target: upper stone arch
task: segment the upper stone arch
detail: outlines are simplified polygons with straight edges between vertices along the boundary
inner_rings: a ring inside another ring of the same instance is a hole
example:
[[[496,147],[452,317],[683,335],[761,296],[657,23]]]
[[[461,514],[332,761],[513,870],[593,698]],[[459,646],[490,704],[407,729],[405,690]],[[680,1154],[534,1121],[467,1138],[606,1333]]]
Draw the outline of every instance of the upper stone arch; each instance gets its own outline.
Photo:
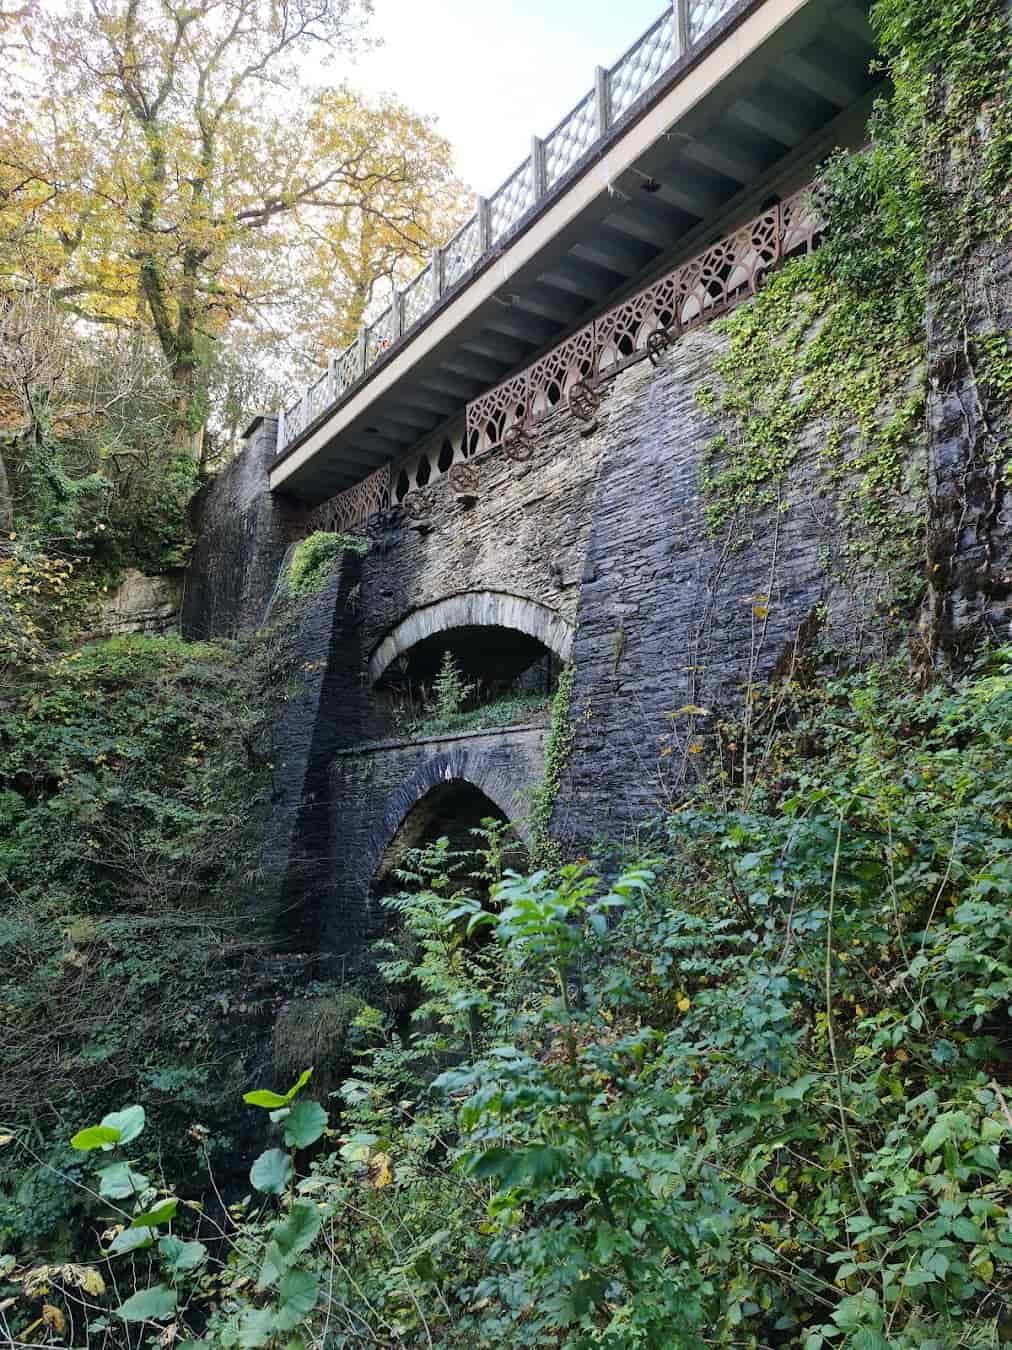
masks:
[[[396,658],[429,637],[454,629],[468,627],[497,627],[515,630],[538,640],[564,663],[571,657],[574,633],[573,625],[561,615],[538,602],[508,593],[483,590],[468,592],[452,596],[413,611],[400,622],[378,643],[369,660],[369,677],[372,684],[376,683]]]

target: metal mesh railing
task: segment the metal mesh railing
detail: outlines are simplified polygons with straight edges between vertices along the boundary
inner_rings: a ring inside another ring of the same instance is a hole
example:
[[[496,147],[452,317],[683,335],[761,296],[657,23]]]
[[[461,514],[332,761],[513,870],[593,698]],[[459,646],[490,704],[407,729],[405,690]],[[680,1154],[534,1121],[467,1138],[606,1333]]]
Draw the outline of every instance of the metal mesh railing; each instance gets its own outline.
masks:
[[[491,242],[496,243],[500,242],[532,205],[534,198],[532,176],[532,163],[529,158],[506,181],[489,200]]]
[[[576,163],[581,159],[597,138],[598,124],[595,92],[591,91],[563,121],[544,140],[545,185],[548,190]]]
[[[407,286],[402,293],[402,305],[403,327],[405,331],[426,313],[431,306],[433,299],[432,276],[432,265],[428,264]]]
[[[480,221],[478,215],[474,215],[460,228],[443,249],[443,288],[450,288],[466,273],[472,268],[482,255]]]
[[[609,74],[610,118],[615,121],[643,93],[652,86],[663,72],[676,58],[674,11],[669,8],[611,69]]]
[[[672,0],[664,12],[609,70],[601,86],[589,92],[563,121],[541,142],[541,170],[531,156],[507,179],[443,247],[439,288],[433,285],[430,263],[406,286],[399,299],[364,330],[362,337],[331,360],[332,378],[321,381],[331,405],[342,400],[358,378],[433,308],[439,296],[460,282],[492,248],[501,244],[526,214],[598,142],[601,131],[616,121],[646,93],[680,56],[677,15],[681,4],[690,47],[697,45],[737,0]],[[278,453],[288,448],[321,413],[319,382],[280,417]],[[603,90],[604,107],[597,106]]]

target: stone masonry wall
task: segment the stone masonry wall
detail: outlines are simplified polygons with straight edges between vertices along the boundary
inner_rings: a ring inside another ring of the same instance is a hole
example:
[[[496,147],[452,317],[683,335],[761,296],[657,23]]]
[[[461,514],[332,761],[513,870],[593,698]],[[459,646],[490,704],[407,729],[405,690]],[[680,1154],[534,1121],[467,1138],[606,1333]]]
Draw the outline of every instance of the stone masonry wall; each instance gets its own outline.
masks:
[[[873,570],[857,575],[838,560],[836,506],[822,484],[816,460],[821,428],[813,425],[778,509],[729,522],[714,539],[705,527],[699,479],[706,450],[721,428],[696,397],[712,381],[714,359],[727,339],[709,327],[685,335],[655,369],[645,362],[619,376],[601,412],[601,456],[574,653],[576,672],[572,710],[577,732],[567,778],[556,809],[555,831],[575,845],[601,834],[620,837],[660,809],[684,798],[694,778],[693,751],[720,714],[741,715],[750,687],[787,668],[813,633],[855,657],[871,655],[865,630],[880,588]],[[691,716],[687,708],[704,708],[707,715]]]
[[[186,573],[181,619],[183,635],[195,639],[229,637],[256,629],[265,615],[289,544],[303,532],[304,512],[296,505],[269,494],[267,468],[275,452],[277,417],[267,416],[254,420],[244,450],[230,462],[198,494],[191,507],[191,524],[197,537]]]
[[[356,944],[346,941],[352,933],[362,942],[375,933],[380,918],[370,901],[370,888],[386,849],[410,810],[434,787],[458,779],[479,788],[508,819],[525,816],[531,787],[539,781],[543,769],[543,727],[524,727],[408,742],[395,740],[337,754],[330,767],[331,855],[328,893],[319,918],[322,949],[333,952],[354,952]]]

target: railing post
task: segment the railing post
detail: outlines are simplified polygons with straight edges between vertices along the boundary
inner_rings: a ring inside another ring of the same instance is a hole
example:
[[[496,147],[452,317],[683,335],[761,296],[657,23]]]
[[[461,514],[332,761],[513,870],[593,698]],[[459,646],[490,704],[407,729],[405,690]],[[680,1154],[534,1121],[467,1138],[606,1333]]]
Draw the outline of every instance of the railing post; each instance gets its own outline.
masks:
[[[547,193],[547,176],[545,150],[545,142],[539,137],[533,136],[531,140],[531,162],[532,204],[541,199]]]
[[[602,66],[596,66],[595,71],[594,83],[597,136],[598,140],[604,137],[610,125],[610,82],[608,70]]]
[[[337,353],[332,350],[328,355],[327,381],[328,397],[328,402],[334,402],[336,397],[336,375]]]
[[[358,366],[360,374],[364,373],[368,365],[368,350],[369,332],[368,327],[363,326],[359,331],[357,339],[359,350]]]
[[[491,231],[491,215],[489,199],[478,195],[476,199],[476,208],[478,223],[479,247],[479,254],[483,255],[490,250],[492,244]]]
[[[677,61],[688,50],[690,43],[689,16],[690,0],[672,0],[673,6],[673,60]]]
[[[436,247],[432,252],[430,264],[431,268],[431,296],[433,305],[440,299],[444,289],[443,254],[442,248]]]
[[[396,288],[393,290],[392,307],[391,332],[391,342],[396,341],[404,332],[404,299],[402,291]]]
[[[283,404],[279,410],[278,414],[276,448],[276,454],[279,454],[285,447],[285,434],[286,430],[285,423],[285,408]]]
[[[306,385],[303,390],[301,402],[302,404],[302,418],[301,416],[302,431],[305,431],[310,419],[310,386]]]

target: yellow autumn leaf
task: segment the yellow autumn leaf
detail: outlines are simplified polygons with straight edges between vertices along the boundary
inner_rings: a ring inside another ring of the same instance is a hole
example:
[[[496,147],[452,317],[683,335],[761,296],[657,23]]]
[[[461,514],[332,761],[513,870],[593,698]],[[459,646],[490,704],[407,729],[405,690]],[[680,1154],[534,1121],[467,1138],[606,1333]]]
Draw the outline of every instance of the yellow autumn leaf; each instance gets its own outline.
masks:
[[[66,1327],[66,1320],[62,1311],[54,1305],[44,1303],[42,1310],[42,1320],[45,1326],[59,1336],[64,1334]]]
[[[104,1280],[98,1271],[92,1267],[71,1263],[67,1263],[60,1268],[59,1273],[64,1281],[80,1289],[89,1295],[96,1297],[103,1295],[107,1289]]]
[[[379,1190],[390,1184],[393,1179],[391,1162],[388,1154],[379,1151],[371,1157],[369,1164],[369,1174],[370,1180],[375,1189]]]

